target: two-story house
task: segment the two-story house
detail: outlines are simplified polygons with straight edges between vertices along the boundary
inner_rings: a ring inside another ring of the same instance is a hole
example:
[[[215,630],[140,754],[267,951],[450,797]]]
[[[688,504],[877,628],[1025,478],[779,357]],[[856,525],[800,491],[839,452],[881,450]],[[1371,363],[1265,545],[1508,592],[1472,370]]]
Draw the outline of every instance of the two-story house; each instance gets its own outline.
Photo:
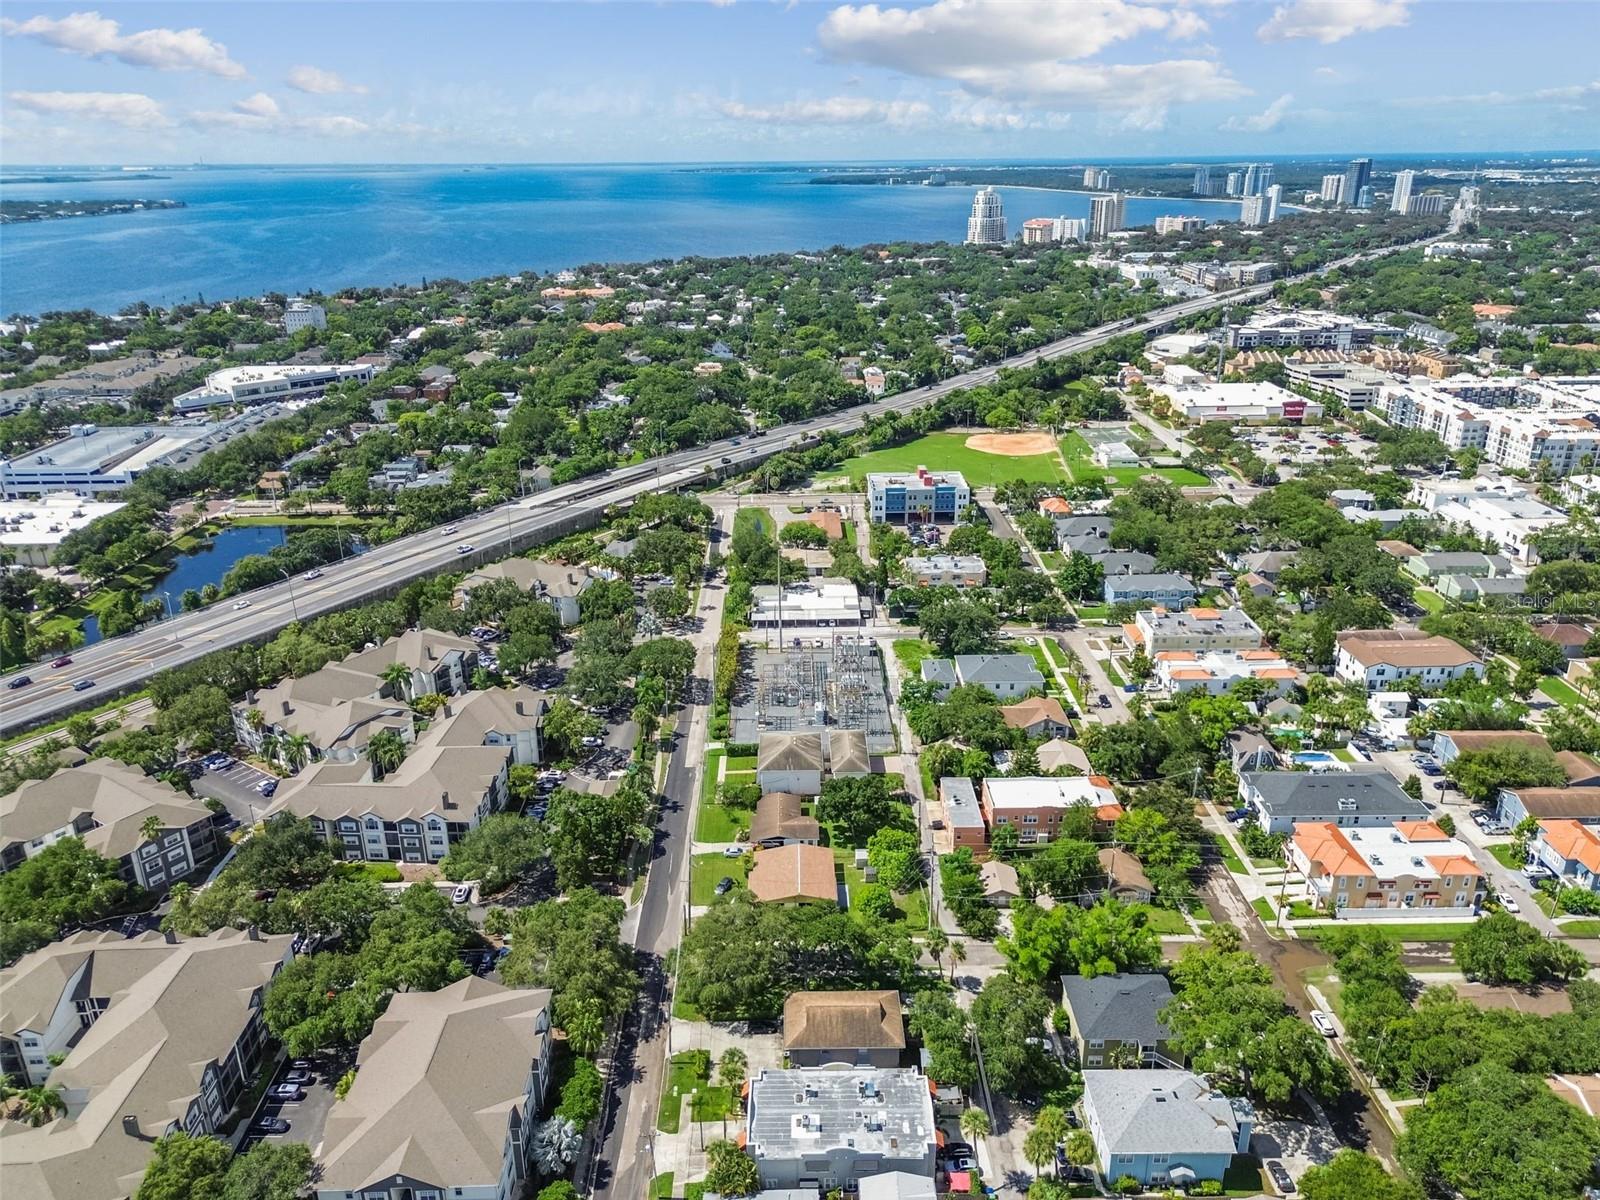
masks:
[[[1184,610],[1193,603],[1198,593],[1194,585],[1182,576],[1169,572],[1164,573],[1107,575],[1104,580],[1103,595],[1105,602],[1110,605],[1132,604],[1137,605],[1157,605],[1173,610]]]
[[[900,1056],[906,1047],[906,1036],[898,992],[892,990],[831,992],[794,992],[786,999],[783,1016],[783,1047],[792,1066],[815,1067],[831,1064],[892,1068],[899,1065]]]
[[[1361,767],[1323,772],[1283,771],[1247,771],[1239,774],[1239,795],[1242,803],[1254,809],[1258,823],[1268,834],[1289,833],[1300,823],[1328,823],[1340,827],[1385,827],[1400,822],[1430,820],[1428,806],[1406,794],[1383,767],[1367,763]]]
[[[1562,884],[1600,892],[1600,828],[1573,819],[1552,819],[1539,821],[1537,834],[1529,844],[1530,859],[1554,873]]]
[[[332,1109],[324,1128],[315,1196],[322,1200],[514,1200],[535,1175],[531,1140],[551,1081],[550,990],[514,989],[470,976],[437,991],[397,993],[360,1046],[354,1085]]]
[[[1171,1031],[1160,1016],[1174,996],[1165,975],[1153,974],[1117,974],[1088,977],[1073,975],[1063,977],[1064,1004],[1070,1019],[1070,1036],[1076,1047],[1078,1061],[1084,1070],[1181,1065],[1183,1055],[1173,1044]]]
[[[1032,692],[1044,692],[1044,678],[1032,656],[1021,654],[956,655],[953,659],[924,659],[920,667],[922,680],[935,684],[941,697],[954,687],[976,684],[984,687],[1002,701],[1018,700]]]
[[[1206,1180],[1222,1180],[1235,1154],[1249,1153],[1255,1113],[1248,1099],[1224,1095],[1199,1076],[1183,1070],[1116,1069],[1084,1071],[1083,1108],[1086,1128],[1095,1142],[1099,1170],[1107,1180],[1129,1175],[1146,1188],[1185,1187]]]

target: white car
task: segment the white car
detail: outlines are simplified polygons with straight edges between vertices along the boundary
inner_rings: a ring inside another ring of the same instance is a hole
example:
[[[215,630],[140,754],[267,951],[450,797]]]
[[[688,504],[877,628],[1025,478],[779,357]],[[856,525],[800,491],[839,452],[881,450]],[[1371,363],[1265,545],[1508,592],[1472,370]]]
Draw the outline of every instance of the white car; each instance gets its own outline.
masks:
[[[463,555],[472,552],[473,546],[467,543],[457,545],[456,552],[459,555]]]
[[[1496,898],[1505,911],[1514,914],[1520,911],[1520,907],[1514,897],[1506,892],[1502,891],[1496,893]]]
[[[458,905],[467,903],[471,899],[472,889],[470,884],[463,883],[454,888],[452,895],[452,902]]]
[[[321,578],[323,573],[320,569],[313,569],[305,574],[303,577],[305,581],[313,581]]]
[[[1331,1018],[1326,1012],[1319,1010],[1312,1010],[1309,1014],[1309,1020],[1317,1031],[1326,1037],[1337,1037],[1337,1031]]]
[[[242,610],[250,607],[250,602],[247,600],[241,599],[232,606],[234,610]]]
[[[722,853],[724,858],[741,858],[746,852],[748,848],[743,846],[736,845],[726,847]]]
[[[581,743],[584,747],[591,748],[596,748],[603,745],[603,739],[597,736],[586,736],[581,739]]]

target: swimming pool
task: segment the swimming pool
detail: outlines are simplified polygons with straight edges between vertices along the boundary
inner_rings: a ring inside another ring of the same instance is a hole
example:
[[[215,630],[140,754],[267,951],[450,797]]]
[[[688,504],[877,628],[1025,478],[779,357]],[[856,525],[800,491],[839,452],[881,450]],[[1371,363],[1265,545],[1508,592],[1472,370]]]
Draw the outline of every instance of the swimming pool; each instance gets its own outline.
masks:
[[[1330,753],[1322,751],[1304,751],[1291,754],[1291,761],[1298,765],[1328,765],[1338,762],[1337,758]]]

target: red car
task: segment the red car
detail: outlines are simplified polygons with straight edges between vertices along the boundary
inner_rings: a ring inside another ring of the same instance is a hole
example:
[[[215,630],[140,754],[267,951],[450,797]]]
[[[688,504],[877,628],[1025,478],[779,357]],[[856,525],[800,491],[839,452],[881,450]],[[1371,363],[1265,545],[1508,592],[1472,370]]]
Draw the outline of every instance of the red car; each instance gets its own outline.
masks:
[[[54,660],[50,665],[54,668],[61,668],[71,664],[73,660],[70,656],[63,656]]]

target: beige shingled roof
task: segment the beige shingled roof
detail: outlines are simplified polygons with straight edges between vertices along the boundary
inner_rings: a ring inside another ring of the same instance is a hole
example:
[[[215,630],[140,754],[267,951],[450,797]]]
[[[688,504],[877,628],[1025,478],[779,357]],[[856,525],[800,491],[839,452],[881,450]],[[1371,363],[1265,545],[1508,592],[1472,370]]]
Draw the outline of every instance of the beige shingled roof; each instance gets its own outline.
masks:
[[[832,729],[828,735],[829,771],[836,776],[870,774],[871,764],[865,732],[860,730],[850,730]]]
[[[25,782],[13,792],[0,798],[0,845],[38,838],[72,825],[83,813],[91,816],[96,825],[81,836],[88,847],[109,858],[118,859],[135,851],[145,840],[140,828],[149,817],[156,817],[165,829],[179,829],[210,817],[205,805],[162,781],[145,775],[141,769],[108,759],[96,759],[44,779]]]
[[[838,898],[833,853],[825,847],[798,844],[758,851],[746,885],[756,900],[766,902],[814,900],[836,903]]]
[[[289,936],[255,938],[233,929],[202,938],[170,943],[154,932],[129,941],[112,934],[82,934],[37,952],[0,976],[0,991],[10,992],[13,979],[29,997],[23,1008],[55,1004],[46,994],[67,965],[89,958],[84,994],[109,1000],[108,1006],[47,1079],[69,1099],[69,1114],[36,1129],[16,1122],[0,1122],[0,1193],[23,1200],[117,1200],[136,1191],[151,1152],[151,1144],[124,1131],[125,1117],[149,1138],[161,1137],[200,1091],[204,1067],[230,1053],[251,1017],[250,1004],[289,954]],[[59,956],[60,964],[43,965],[40,956]]]
[[[750,841],[757,842],[776,837],[792,838],[802,840],[816,840],[820,835],[820,827],[817,821],[803,813],[804,797],[791,793],[769,793],[762,796],[756,807],[750,828]]]
[[[791,733],[769,732],[761,734],[758,747],[758,771],[809,770],[820,771],[825,763],[821,734],[812,733]]]
[[[1368,668],[1380,664],[1404,668],[1423,667],[1454,667],[1481,662],[1476,656],[1447,637],[1420,635],[1413,631],[1386,631],[1348,631],[1339,635],[1338,642],[1356,661]]]
[[[793,992],[784,1003],[783,1040],[786,1049],[904,1049],[906,1039],[898,993],[892,990],[879,991]]]
[[[397,1174],[442,1187],[498,1187],[511,1121],[525,1122],[537,1116],[524,1108],[531,1065],[548,1054],[550,990],[511,989],[471,975],[436,992],[409,992],[396,995],[360,1048],[355,1082],[346,1098],[335,1104],[324,1128],[320,1190],[360,1192]]]
[[[436,715],[435,724],[428,732],[443,746],[482,746],[486,735],[492,732],[504,734],[539,727],[549,704],[545,694],[524,686],[509,689],[497,688],[447,700]]]

